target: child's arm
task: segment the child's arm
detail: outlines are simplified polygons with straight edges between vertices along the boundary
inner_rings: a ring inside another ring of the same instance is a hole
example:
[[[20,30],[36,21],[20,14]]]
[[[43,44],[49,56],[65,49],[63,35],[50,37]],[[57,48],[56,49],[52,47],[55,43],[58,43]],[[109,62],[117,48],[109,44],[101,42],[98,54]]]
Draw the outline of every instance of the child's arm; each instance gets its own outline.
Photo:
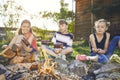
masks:
[[[89,37],[90,42],[92,49],[93,52],[97,53],[98,51],[95,41],[94,35],[92,33]]]

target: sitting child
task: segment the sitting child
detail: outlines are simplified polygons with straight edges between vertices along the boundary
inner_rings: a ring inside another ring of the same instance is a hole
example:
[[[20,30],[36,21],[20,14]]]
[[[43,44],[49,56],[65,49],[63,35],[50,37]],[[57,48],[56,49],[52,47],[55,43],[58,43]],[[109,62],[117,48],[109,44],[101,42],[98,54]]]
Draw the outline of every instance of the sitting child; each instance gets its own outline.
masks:
[[[25,59],[25,57],[23,56],[22,55],[27,55],[26,53],[30,53],[28,54],[33,55],[33,53],[37,52],[38,49],[37,44],[36,38],[34,34],[32,32],[31,26],[31,22],[28,20],[23,20],[21,24],[21,26],[17,35],[14,36],[12,40],[9,44],[8,46],[4,46],[4,48],[8,48],[8,47],[14,51],[16,51],[18,55],[18,50],[20,54],[19,57],[20,55],[22,56],[22,60],[21,61]]]
[[[68,27],[68,23],[64,20],[63,19],[59,20],[59,24],[58,22],[59,27],[59,31],[55,33],[53,39],[52,37],[52,41],[54,44],[54,49],[51,49],[47,46],[43,44],[42,47],[42,49],[46,50],[47,53],[51,56],[56,57],[60,57],[61,56],[62,58],[62,55],[65,55],[67,56],[64,56],[64,61],[66,58],[65,57],[66,57],[71,54],[69,53],[72,53],[73,49],[72,48],[73,36],[67,31]]]
[[[105,31],[107,30],[109,25],[111,24],[104,19],[99,19],[99,20],[95,22],[95,28],[96,32],[90,35],[89,38],[91,50],[90,56],[82,55],[77,55],[76,58],[78,60],[90,60],[102,63],[109,62],[109,61],[106,55],[104,54],[107,52],[110,36],[110,34]]]

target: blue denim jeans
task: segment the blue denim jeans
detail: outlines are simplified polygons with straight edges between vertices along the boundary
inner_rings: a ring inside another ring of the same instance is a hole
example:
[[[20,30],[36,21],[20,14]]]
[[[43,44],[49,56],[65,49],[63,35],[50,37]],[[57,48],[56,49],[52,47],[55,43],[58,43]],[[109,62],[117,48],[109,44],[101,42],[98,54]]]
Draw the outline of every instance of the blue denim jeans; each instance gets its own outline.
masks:
[[[102,54],[91,52],[90,55],[93,56],[99,55],[98,56],[98,62],[101,63],[105,63],[109,62],[109,61],[108,57],[104,54]]]
[[[109,47],[108,45],[108,49],[105,55],[109,58],[111,57],[115,50],[118,45],[118,43],[120,40],[120,36],[117,36],[113,37],[113,38],[110,42]]]

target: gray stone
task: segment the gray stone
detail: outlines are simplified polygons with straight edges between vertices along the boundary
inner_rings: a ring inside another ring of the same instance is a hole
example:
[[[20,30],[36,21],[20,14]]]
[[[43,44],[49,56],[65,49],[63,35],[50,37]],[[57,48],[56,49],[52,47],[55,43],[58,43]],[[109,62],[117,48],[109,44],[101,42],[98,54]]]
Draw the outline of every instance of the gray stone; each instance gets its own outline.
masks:
[[[112,71],[120,72],[120,64],[114,63],[109,63],[104,65],[99,69],[94,71],[94,74],[98,74],[108,72],[114,72]]]
[[[68,69],[69,71],[74,73],[80,76],[86,75],[87,67],[88,66],[84,63],[78,60],[73,60],[75,61],[70,61],[72,62],[68,65]]]
[[[110,74],[111,73],[102,73],[97,75],[96,74],[96,79],[101,78],[109,78]]]
[[[54,59],[54,60],[57,64],[57,68],[56,69],[63,73],[69,74],[68,73],[68,68],[67,70],[68,64],[68,62],[62,59],[58,58]]]
[[[120,79],[120,72],[118,73],[119,72],[114,72],[112,73],[111,73],[109,77],[111,78],[115,78]]]
[[[97,79],[95,80],[112,80],[114,79],[106,78],[99,78]]]

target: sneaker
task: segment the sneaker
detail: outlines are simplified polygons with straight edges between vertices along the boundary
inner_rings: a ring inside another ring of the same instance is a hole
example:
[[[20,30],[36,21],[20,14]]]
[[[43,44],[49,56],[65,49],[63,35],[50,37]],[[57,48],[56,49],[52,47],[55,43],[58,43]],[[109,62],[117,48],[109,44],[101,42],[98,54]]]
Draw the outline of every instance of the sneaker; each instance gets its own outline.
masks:
[[[77,55],[76,58],[76,60],[86,61],[87,60],[87,56],[85,55]]]

